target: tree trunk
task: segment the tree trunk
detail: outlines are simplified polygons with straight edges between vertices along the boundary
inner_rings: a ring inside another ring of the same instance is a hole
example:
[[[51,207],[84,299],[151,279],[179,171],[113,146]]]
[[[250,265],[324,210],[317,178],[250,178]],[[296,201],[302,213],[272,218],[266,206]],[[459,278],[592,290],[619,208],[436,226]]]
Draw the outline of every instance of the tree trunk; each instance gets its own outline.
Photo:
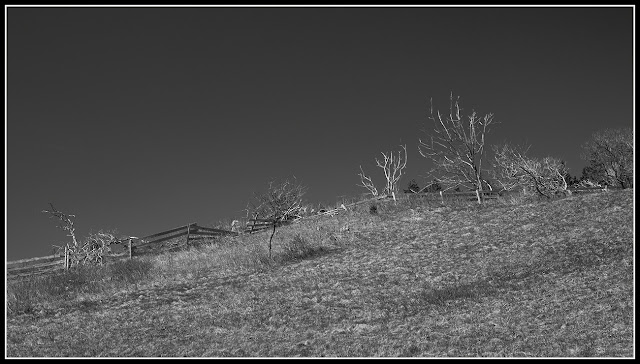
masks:
[[[274,222],[273,226],[273,230],[271,236],[270,235],[269,246],[269,257],[271,260],[272,254],[271,255],[272,248],[272,239],[275,234],[276,228],[276,223]]]
[[[482,179],[480,175],[478,174],[476,175],[477,181],[477,191],[476,189],[478,203],[481,204],[483,203],[484,199],[482,183]]]

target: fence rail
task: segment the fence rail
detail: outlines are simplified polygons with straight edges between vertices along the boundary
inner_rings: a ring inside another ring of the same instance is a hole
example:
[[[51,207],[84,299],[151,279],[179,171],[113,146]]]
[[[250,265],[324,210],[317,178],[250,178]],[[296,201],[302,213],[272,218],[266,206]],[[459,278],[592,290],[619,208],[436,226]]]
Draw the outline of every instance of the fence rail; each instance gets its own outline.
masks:
[[[307,220],[316,217],[327,216],[332,216],[342,211],[345,211],[358,205],[380,200],[389,199],[393,197],[389,195],[381,195],[383,196],[378,196],[365,200],[348,204],[341,204],[341,206],[330,210],[321,210],[316,214],[304,217],[298,216],[293,219],[279,222],[276,223],[273,219],[260,219],[256,218],[247,220],[247,228],[243,231],[249,234],[266,230],[272,228],[275,223],[277,226],[295,223],[303,219]]]
[[[14,261],[10,261],[6,263],[7,268],[16,268],[35,265],[42,264],[48,262],[60,260],[64,260],[64,255],[51,255],[49,256],[31,258]]]
[[[136,256],[169,250],[188,245],[189,241],[202,239],[202,238],[225,235],[237,235],[237,232],[230,231],[199,226],[194,223],[146,236],[141,238],[133,237],[127,237],[116,240],[111,243],[115,245],[122,244],[126,245],[127,251],[111,254],[102,255],[103,262],[107,263],[124,259],[130,259]],[[41,257],[31,258],[14,261],[8,261],[6,265],[7,279],[13,279],[28,278],[33,276],[58,272],[68,269],[69,256],[65,251],[64,255],[59,254]],[[185,236],[184,243],[174,242],[169,249],[163,249],[162,244],[167,241],[180,238]]]
[[[466,197],[477,199],[479,194],[483,196],[484,199],[495,199],[506,195],[523,193],[521,190],[505,190],[499,191],[495,190],[483,191],[482,192],[473,190],[471,191],[447,192],[442,191],[434,192],[423,192],[419,193],[411,192],[405,192],[405,195],[412,196],[441,198],[443,201],[445,198]],[[617,189],[619,188],[595,187],[584,187],[580,188],[570,188],[566,189],[574,193],[588,193],[606,191],[609,189]]]
[[[127,237],[116,240],[111,244],[125,244],[129,250],[121,253],[103,255],[103,262],[109,262],[124,259],[131,259],[136,256],[161,252],[174,249],[188,245],[189,241],[203,239],[207,237],[226,235],[238,235],[238,232],[199,226],[195,222],[186,225],[146,236],[141,238],[133,237]],[[69,256],[65,251],[64,255],[58,254],[6,262],[7,278],[11,279],[26,278],[38,275],[60,272],[68,269]],[[420,193],[406,192],[404,195],[428,198],[433,197],[443,199],[453,197],[462,197],[477,198],[477,191],[447,192],[429,192]],[[333,215],[358,205],[393,197],[385,195],[341,206],[331,210],[323,210],[317,214],[305,217],[305,219],[322,216]],[[246,229],[242,232],[249,233],[259,232],[272,228],[275,222],[270,219],[256,219],[248,220]],[[604,191],[618,188],[606,188],[592,187],[590,188],[570,188],[571,193],[587,193]],[[484,198],[492,198],[520,192],[521,191],[483,191]],[[173,240],[168,248],[164,247],[162,243],[185,236],[183,245]],[[278,226],[290,224],[300,220],[299,218],[282,222],[277,222]]]
[[[274,220],[270,219],[251,219],[247,222],[247,226],[244,232],[249,234],[266,230],[272,228],[274,224],[277,226],[285,225],[293,222],[288,220],[286,221],[282,221],[278,222]]]

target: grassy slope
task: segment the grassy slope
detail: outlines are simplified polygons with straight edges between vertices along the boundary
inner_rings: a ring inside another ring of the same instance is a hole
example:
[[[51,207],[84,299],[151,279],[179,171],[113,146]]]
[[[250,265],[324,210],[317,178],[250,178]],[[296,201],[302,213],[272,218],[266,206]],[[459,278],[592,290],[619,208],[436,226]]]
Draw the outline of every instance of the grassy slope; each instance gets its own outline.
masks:
[[[276,244],[298,233],[310,240],[316,236],[324,251],[298,261],[257,271],[212,270],[170,279],[155,279],[115,294],[80,298],[68,305],[52,311],[10,316],[7,323],[7,356],[138,356],[147,357],[170,356],[318,357],[427,356],[485,356],[606,357],[633,356],[633,223],[632,190],[572,197],[541,204],[455,209],[403,204],[400,208],[384,205],[378,217],[361,210],[301,226],[283,228],[276,236]]]

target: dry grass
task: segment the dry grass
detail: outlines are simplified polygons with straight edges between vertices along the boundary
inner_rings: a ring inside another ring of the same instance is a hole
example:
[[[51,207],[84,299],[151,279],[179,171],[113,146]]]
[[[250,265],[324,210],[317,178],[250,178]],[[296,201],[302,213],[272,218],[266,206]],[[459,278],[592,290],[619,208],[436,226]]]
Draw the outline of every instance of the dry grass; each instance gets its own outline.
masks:
[[[32,301],[32,309],[12,312],[7,321],[7,355],[13,357],[297,357],[633,357],[633,213],[632,190],[577,196],[546,202],[498,201],[488,206],[465,203],[443,206],[436,202],[408,200],[380,203],[374,215],[367,204],[334,217],[322,217],[278,230],[274,239],[274,260],[269,260],[266,249],[267,233],[213,241],[190,250],[149,258],[149,265],[127,284],[102,283],[100,290],[67,294],[64,300]]]

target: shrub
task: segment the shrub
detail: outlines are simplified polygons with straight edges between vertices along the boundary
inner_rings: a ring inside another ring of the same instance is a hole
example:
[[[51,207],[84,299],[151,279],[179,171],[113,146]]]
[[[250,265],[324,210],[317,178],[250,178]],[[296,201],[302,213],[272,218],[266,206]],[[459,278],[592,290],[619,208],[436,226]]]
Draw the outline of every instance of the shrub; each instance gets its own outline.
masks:
[[[305,238],[299,233],[296,233],[292,239],[288,240],[284,243],[282,247],[283,251],[283,258],[286,260],[292,260],[305,258],[315,251],[313,248]]]
[[[374,203],[370,205],[369,209],[369,213],[373,215],[377,215],[378,213],[378,209],[377,204]]]
[[[564,161],[551,157],[546,157],[542,159],[533,158],[526,155],[529,147],[522,147],[512,146],[507,143],[494,147],[494,169],[496,183],[499,183],[504,190],[511,190],[524,187],[530,192],[534,192],[549,199],[555,196],[560,195],[564,196],[571,193],[567,191],[568,185],[566,178],[568,169]]]

